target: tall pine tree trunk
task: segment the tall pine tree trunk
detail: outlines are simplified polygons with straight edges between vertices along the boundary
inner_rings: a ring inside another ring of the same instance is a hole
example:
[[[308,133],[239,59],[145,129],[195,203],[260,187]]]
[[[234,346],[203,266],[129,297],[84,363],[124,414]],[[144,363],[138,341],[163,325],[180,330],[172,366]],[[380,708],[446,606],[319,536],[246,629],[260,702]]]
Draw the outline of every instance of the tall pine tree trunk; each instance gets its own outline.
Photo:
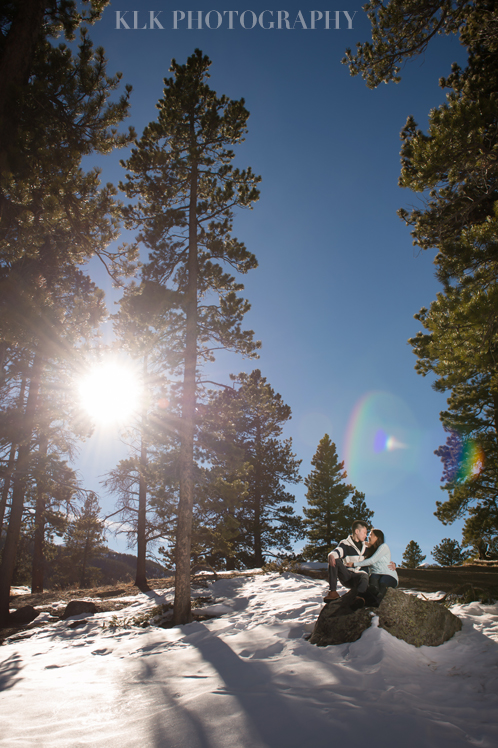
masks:
[[[4,370],[4,366],[7,356],[8,347],[6,341],[0,341],[0,382],[4,383],[6,375]]]
[[[46,494],[45,487],[46,481],[44,475],[38,475],[36,489],[37,493],[35,509],[35,522],[32,573],[31,590],[32,594],[36,593],[43,592],[44,578],[44,553],[45,531]],[[48,439],[46,435],[42,435],[40,440],[39,453],[41,458],[46,457],[48,450]]]
[[[0,532],[3,528],[6,508],[15,464],[15,458],[18,445],[18,438],[14,437],[9,456],[7,468],[4,474],[4,480],[2,490],[2,495],[0,501]],[[26,387],[26,376],[23,374],[18,401],[18,408],[20,412],[23,407]]]
[[[147,451],[146,438],[145,434],[147,425],[147,417],[146,402],[144,397],[141,418],[141,445],[139,471],[139,499],[137,529],[137,566],[135,583],[138,588],[144,591],[149,589],[146,577],[146,519],[147,485],[146,473],[147,463]],[[147,379],[147,354],[145,354],[143,365],[143,385],[145,390]]]
[[[193,507],[194,497],[194,441],[196,394],[197,342],[197,281],[198,269],[197,246],[197,163],[194,157],[191,172],[189,214],[189,238],[188,287],[186,297],[186,341],[182,409],[181,445],[180,450],[180,494],[178,512],[176,547],[175,597],[174,603],[173,620],[174,624],[184,624],[191,621],[190,563]],[[191,128],[193,149],[195,147],[195,135],[192,123]]]
[[[0,501],[0,531],[2,530],[4,521],[8,497],[11,484],[11,478],[15,463],[15,458],[17,447],[16,443],[12,443],[7,466],[4,476],[4,479]]]
[[[18,452],[18,458],[13,483],[11,512],[0,570],[0,624],[8,624],[9,615],[10,589],[16,562],[17,550],[20,535],[30,450],[30,445],[36,411],[40,381],[43,365],[43,360],[40,354],[36,352],[33,360],[28,397]]]
[[[89,529],[88,531],[83,551],[82,564],[79,585],[80,589],[85,588],[86,578],[86,574],[89,552],[91,537],[91,532]]]
[[[262,542],[261,514],[262,510],[261,470],[261,427],[259,417],[257,417],[256,438],[256,444],[255,446],[256,456],[254,508],[254,560],[255,568],[259,568],[263,565]]]

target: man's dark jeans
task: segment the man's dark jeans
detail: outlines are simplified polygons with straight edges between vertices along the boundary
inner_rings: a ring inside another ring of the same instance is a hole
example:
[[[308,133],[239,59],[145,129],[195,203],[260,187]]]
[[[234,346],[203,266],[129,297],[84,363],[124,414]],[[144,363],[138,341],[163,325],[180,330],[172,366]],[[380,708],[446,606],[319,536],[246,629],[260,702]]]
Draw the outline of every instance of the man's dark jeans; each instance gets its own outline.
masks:
[[[336,590],[338,579],[345,587],[352,588],[356,588],[358,594],[361,594],[367,590],[369,578],[367,573],[354,571],[350,568],[346,567],[341,559],[337,559],[334,568],[329,564],[328,569],[330,590]]]

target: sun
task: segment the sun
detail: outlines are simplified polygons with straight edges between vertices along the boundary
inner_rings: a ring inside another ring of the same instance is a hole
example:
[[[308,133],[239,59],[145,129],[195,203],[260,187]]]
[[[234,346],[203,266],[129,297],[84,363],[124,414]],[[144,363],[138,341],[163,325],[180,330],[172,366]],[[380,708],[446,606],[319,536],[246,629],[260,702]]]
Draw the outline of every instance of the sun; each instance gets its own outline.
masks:
[[[88,413],[94,422],[103,425],[109,425],[117,423],[123,423],[130,419],[140,406],[141,392],[141,384],[134,370],[125,364],[114,362],[108,362],[94,366],[81,381],[78,387],[81,405]]]

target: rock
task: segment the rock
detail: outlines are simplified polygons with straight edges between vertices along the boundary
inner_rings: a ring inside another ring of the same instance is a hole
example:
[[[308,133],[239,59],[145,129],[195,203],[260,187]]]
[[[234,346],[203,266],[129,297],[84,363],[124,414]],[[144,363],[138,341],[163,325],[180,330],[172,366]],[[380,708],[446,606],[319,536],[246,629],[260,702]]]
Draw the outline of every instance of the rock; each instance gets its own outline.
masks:
[[[356,641],[371,624],[372,613],[379,616],[379,626],[397,638],[415,646],[438,646],[452,637],[462,626],[461,620],[442,605],[436,602],[423,600],[395,589],[389,588],[379,608],[365,608],[355,611],[351,610],[352,597],[350,592],[339,602],[328,603],[321,611],[310,639],[310,643],[322,646]]]
[[[378,610],[379,620],[379,626],[387,631],[397,638],[417,647],[424,646],[438,646],[448,640],[458,631],[462,628],[462,621],[443,605],[433,601],[423,600],[394,589],[389,588]]]
[[[361,635],[371,624],[371,616],[368,609],[362,609],[354,612],[349,609],[347,613],[338,605],[328,604],[321,612],[316,624],[312,635],[309,641],[313,644],[320,646],[325,646],[333,644],[339,644],[356,641]]]
[[[363,608],[354,612],[350,606],[356,596],[356,590],[352,590],[343,596],[340,600],[327,603],[321,610],[310,639],[310,643],[322,646],[356,641],[371,624],[371,616],[369,609]]]
[[[83,614],[95,614],[98,610],[96,606],[93,602],[82,600],[71,600],[67,605],[61,617],[63,621],[68,618]]]
[[[38,611],[32,606],[28,605],[20,608],[11,612],[9,616],[9,623],[15,626],[19,626],[27,624],[33,621],[40,613],[40,611]]]

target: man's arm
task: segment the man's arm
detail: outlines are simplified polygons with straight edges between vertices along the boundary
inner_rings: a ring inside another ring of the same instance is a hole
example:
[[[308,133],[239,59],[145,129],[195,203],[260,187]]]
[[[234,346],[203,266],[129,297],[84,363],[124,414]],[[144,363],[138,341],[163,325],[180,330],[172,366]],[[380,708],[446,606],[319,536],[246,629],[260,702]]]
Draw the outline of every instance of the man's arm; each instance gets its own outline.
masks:
[[[344,548],[341,544],[342,540],[333,551],[328,554],[328,562],[331,567],[335,567],[336,563],[338,559],[343,559],[345,553]]]

